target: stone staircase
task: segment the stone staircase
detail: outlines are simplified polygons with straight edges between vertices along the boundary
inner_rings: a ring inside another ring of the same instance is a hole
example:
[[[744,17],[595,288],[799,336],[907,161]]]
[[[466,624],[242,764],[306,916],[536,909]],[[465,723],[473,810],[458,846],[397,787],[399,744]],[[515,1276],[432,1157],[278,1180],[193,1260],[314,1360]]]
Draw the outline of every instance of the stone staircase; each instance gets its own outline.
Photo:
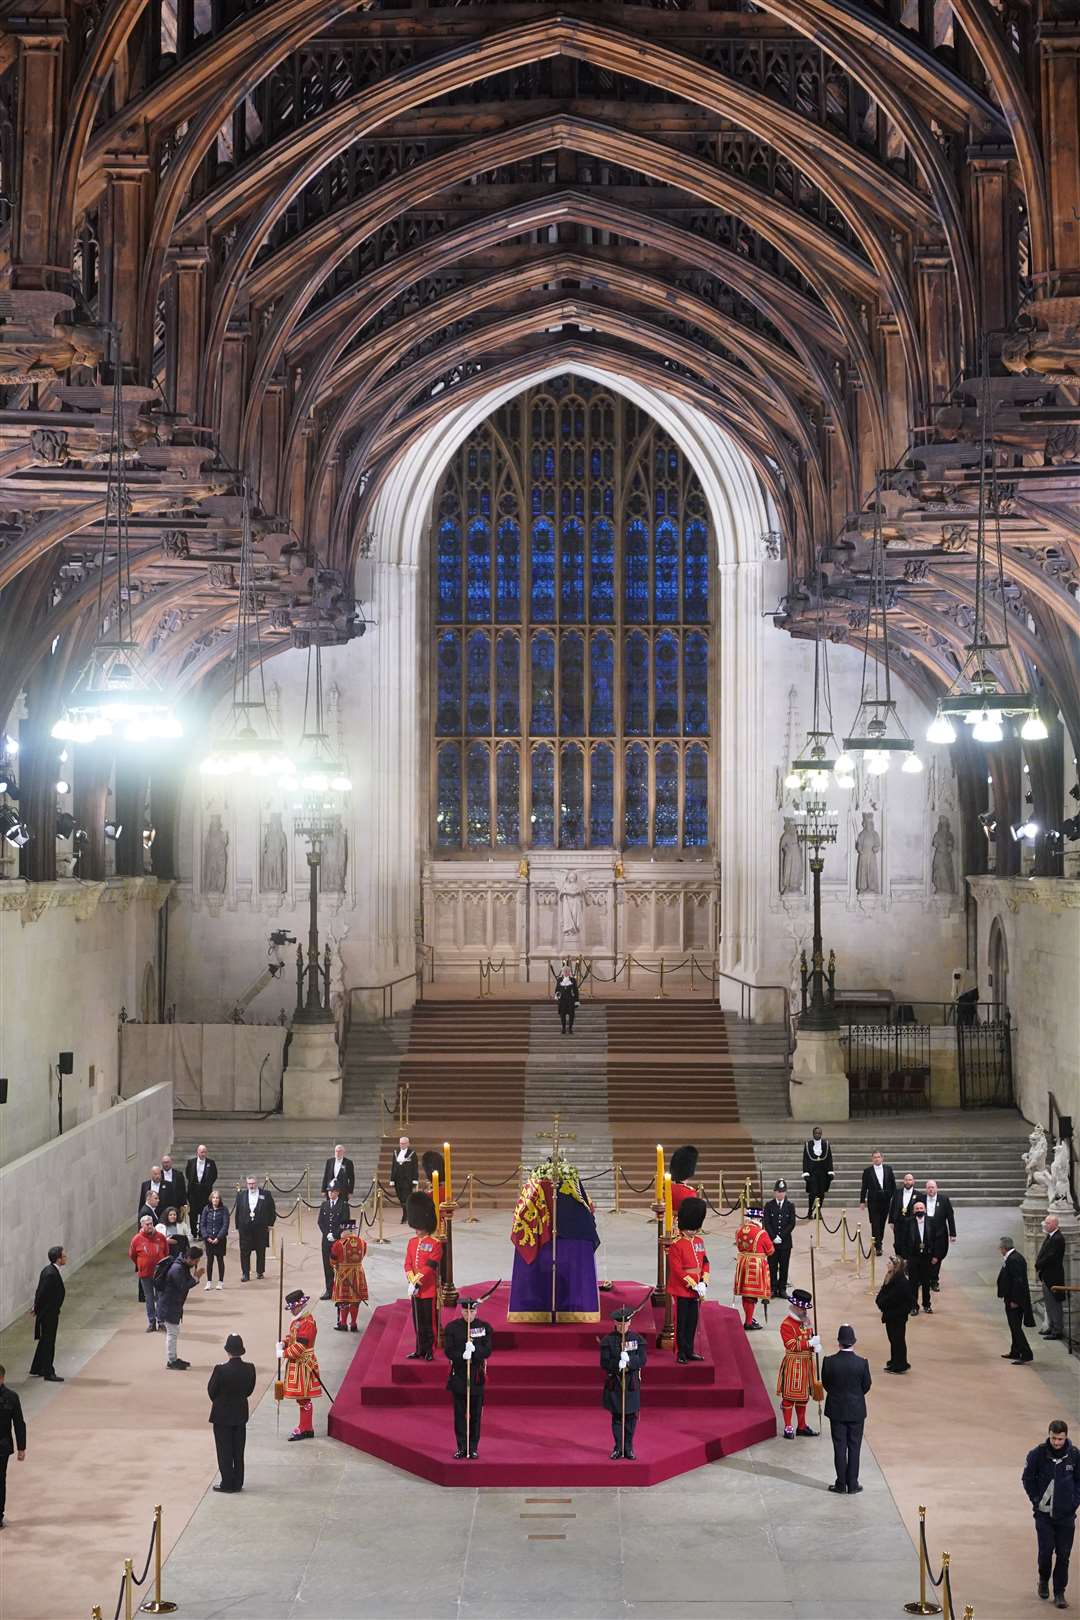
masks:
[[[551,1130],[554,1114],[560,1115],[560,1130],[574,1133],[574,1140],[567,1145],[567,1154],[585,1177],[597,1176],[600,1187],[610,1192],[611,1180],[599,1174],[610,1169],[613,1162],[607,1079],[607,1012],[604,1003],[592,1002],[578,1009],[573,1035],[563,1036],[555,1006],[550,1002],[531,1006],[521,1158],[523,1164],[534,1163],[545,1155],[548,1145],[539,1134]]]
[[[300,1191],[314,1201],[319,1198],[322,1169],[336,1141],[342,1141],[355,1164],[358,1195],[363,1195],[375,1170],[377,1143],[369,1128],[366,1138],[358,1138],[342,1121],[336,1135],[333,1122],[323,1123],[319,1137],[270,1135],[247,1126],[243,1134],[221,1135],[219,1126],[208,1120],[196,1136],[178,1133],[172,1151],[174,1162],[183,1168],[199,1142],[207,1142],[208,1152],[218,1165],[217,1188],[229,1206],[247,1174],[256,1174],[263,1185],[268,1179],[277,1186],[270,1186],[279,1205],[288,1206]],[[279,1188],[292,1188],[309,1167],[310,1179],[294,1191],[282,1193]],[[178,1129],[188,1125],[187,1120],[176,1120]]]
[[[857,1208],[862,1171],[870,1163],[872,1150],[879,1148],[894,1171],[898,1182],[910,1170],[920,1189],[931,1176],[957,1207],[977,1205],[1019,1208],[1026,1185],[1019,1154],[1026,1145],[1026,1128],[1017,1115],[1003,1121],[1000,1134],[980,1130],[977,1134],[964,1132],[964,1116],[958,1116],[951,1129],[941,1126],[914,1133],[902,1116],[881,1118],[865,1131],[831,1137],[836,1174],[830,1199],[832,1208]],[[787,1180],[790,1194],[798,1200],[801,1194],[802,1139],[769,1137],[764,1131],[754,1131],[754,1145],[767,1197],[777,1176]]]

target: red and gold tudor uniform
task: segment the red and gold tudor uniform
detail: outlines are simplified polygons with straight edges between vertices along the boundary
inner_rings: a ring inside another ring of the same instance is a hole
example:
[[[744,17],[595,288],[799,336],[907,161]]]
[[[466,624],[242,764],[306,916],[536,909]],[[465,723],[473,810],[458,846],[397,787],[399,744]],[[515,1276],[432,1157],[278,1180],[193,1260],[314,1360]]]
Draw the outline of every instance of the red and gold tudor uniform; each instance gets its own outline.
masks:
[[[323,1394],[318,1363],[314,1350],[317,1334],[316,1320],[306,1309],[308,1298],[300,1289],[286,1295],[285,1304],[293,1315],[283,1342],[283,1357],[285,1362],[283,1386],[285,1398],[297,1400],[298,1406],[298,1425],[289,1437],[290,1441],[313,1438],[313,1399]]]
[[[404,1269],[412,1304],[415,1333],[415,1348],[408,1359],[432,1360],[437,1334],[437,1303],[444,1245],[436,1235],[437,1217],[434,1202],[429,1194],[418,1192],[411,1195],[407,1204],[407,1219],[415,1232],[406,1249]]]
[[[329,1247],[334,1276],[332,1297],[337,1309],[337,1330],[358,1332],[358,1306],[368,1301],[368,1288],[363,1262],[367,1249],[367,1242],[356,1233],[356,1220],[343,1221],[341,1236]]]
[[[698,1196],[696,1189],[690,1183],[690,1179],[696,1172],[698,1160],[698,1150],[692,1146],[685,1146],[673,1151],[670,1161],[670,1171],[672,1179],[671,1193],[673,1214],[677,1223],[680,1208],[684,1200]]]
[[[705,1359],[694,1350],[701,1298],[708,1283],[710,1266],[701,1230],[708,1208],[703,1199],[691,1196],[682,1201],[678,1214],[679,1236],[669,1247],[667,1257],[667,1291],[676,1303],[675,1345],[678,1361],[682,1363]]]
[[[808,1291],[795,1288],[789,1295],[790,1313],[779,1326],[784,1352],[777,1377],[776,1392],[781,1401],[785,1438],[816,1434],[806,1423],[806,1404],[812,1398],[818,1398],[817,1383],[814,1365],[814,1350],[819,1346],[808,1313],[813,1298]],[[792,1422],[793,1412],[797,1423],[797,1429]]]
[[[733,1294],[742,1298],[744,1314],[744,1329],[748,1331],[759,1330],[761,1326],[754,1319],[757,1302],[771,1298],[771,1278],[767,1258],[774,1252],[774,1245],[761,1224],[762,1210],[748,1207],[743,1222],[736,1232],[734,1241],[738,1252],[734,1277]]]

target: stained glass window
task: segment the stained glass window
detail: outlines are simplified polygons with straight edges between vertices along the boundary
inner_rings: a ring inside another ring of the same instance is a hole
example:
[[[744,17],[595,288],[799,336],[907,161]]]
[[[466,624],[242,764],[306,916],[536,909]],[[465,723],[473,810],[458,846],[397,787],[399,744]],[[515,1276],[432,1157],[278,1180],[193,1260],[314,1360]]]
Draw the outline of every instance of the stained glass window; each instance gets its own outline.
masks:
[[[431,527],[434,846],[440,851],[529,848],[704,848],[710,844],[711,621],[711,534],[705,496],[691,467],[663,430],[637,407],[592,382],[565,373],[507,403],[471,433],[450,462],[437,495]]]

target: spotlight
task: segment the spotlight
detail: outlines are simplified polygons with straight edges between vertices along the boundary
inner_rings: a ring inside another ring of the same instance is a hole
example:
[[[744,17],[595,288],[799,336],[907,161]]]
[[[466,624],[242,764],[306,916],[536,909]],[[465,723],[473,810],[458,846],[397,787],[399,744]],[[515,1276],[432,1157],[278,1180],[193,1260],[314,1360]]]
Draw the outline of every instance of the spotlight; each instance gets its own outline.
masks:
[[[72,837],[75,831],[75,823],[74,818],[69,812],[59,812],[56,817],[56,837],[66,839]]]
[[[1022,839],[1031,840],[1036,836],[1039,830],[1039,825],[1036,821],[1029,819],[1021,823],[1010,826],[1010,832],[1014,842]]]
[[[1025,720],[1020,733],[1022,739],[1027,741],[1046,740],[1048,736],[1048,730],[1040,715],[1033,711]]]
[[[924,768],[923,763],[917,754],[912,753],[906,756],[901,768],[902,773],[911,774],[918,774],[922,772]]]
[[[142,838],[143,844],[145,850],[150,850],[156,837],[156,829],[152,824],[148,823],[143,828]]]
[[[992,838],[996,832],[997,826],[997,816],[992,812],[984,812],[979,814],[978,819],[988,839]]]
[[[938,745],[947,745],[956,741],[956,730],[946,716],[939,712],[928,728],[926,734],[927,742]]]
[[[118,840],[122,833],[123,828],[123,824],[119,822],[106,821],[104,827],[104,836],[108,839],[113,841]]]
[[[10,756],[16,755],[19,751],[19,742],[8,734],[4,734],[3,739],[3,752]]]
[[[71,790],[70,784],[65,778],[61,778],[56,781],[55,788],[56,793],[61,796],[67,795]]]
[[[17,848],[22,848],[29,842],[30,836],[29,828],[10,810],[2,810],[0,814],[0,830],[5,840]]]
[[[974,724],[972,733],[974,740],[985,743],[996,743],[1002,740],[1003,732],[1000,722],[985,709],[978,714]]]

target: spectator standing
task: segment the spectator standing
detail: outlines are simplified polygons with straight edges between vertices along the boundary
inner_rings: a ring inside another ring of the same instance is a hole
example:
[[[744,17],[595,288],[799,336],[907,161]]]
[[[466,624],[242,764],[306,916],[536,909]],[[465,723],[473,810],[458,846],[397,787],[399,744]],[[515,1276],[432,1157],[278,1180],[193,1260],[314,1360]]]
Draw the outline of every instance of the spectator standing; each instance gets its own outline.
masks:
[[[6,1368],[0,1364],[0,1529],[4,1528],[6,1504],[6,1476],[9,1459],[14,1452],[19,1462],[25,1459],[27,1443],[27,1431],[18,1394],[5,1385]]]
[[[950,1244],[957,1240],[955,1217],[952,1204],[947,1195],[940,1193],[936,1181],[930,1178],[926,1183],[925,1210],[927,1219],[936,1225],[935,1240],[933,1246],[931,1287],[933,1292],[939,1292],[941,1266],[948,1253]]]
[[[1065,1287],[1065,1240],[1056,1215],[1048,1214],[1042,1223],[1043,1240],[1035,1260],[1034,1270],[1041,1285],[1047,1327],[1039,1332],[1046,1340],[1060,1340],[1064,1334],[1063,1295],[1052,1291],[1057,1287]]]
[[[209,1202],[216,1183],[218,1172],[215,1161],[208,1157],[206,1144],[199,1144],[195,1155],[187,1161],[185,1175],[188,1203],[188,1216],[193,1232],[198,1232],[201,1212]]]
[[[913,1287],[914,1297],[911,1314],[919,1314],[920,1306],[926,1314],[932,1314],[931,1294],[932,1262],[936,1230],[926,1216],[924,1205],[921,1200],[915,1204],[914,1213],[907,1223],[905,1256],[906,1254],[908,1275]]]
[[[224,1262],[230,1223],[229,1212],[223,1205],[220,1193],[216,1189],[211,1192],[208,1204],[202,1210],[199,1219],[198,1235],[206,1253],[206,1291],[211,1290],[215,1261],[218,1269],[218,1290],[224,1289]]]
[[[852,1326],[842,1325],[838,1332],[838,1352],[824,1358],[821,1365],[821,1382],[826,1394],[824,1414],[829,1421],[834,1453],[835,1482],[828,1489],[835,1494],[857,1494],[863,1490],[858,1479],[862,1439],[867,1412],[865,1397],[872,1383],[868,1360],[855,1352],[856,1336]]]
[[[416,1188],[419,1170],[417,1155],[408,1135],[401,1135],[391,1168],[391,1179],[395,1193],[401,1206],[401,1224],[407,1224],[407,1207],[408,1199]]]
[[[245,1473],[244,1465],[246,1430],[249,1414],[249,1398],[254,1391],[256,1382],[256,1370],[253,1364],[242,1359],[246,1353],[242,1337],[230,1333],[224,1345],[228,1360],[215,1366],[208,1381],[207,1392],[212,1404],[209,1421],[213,1427],[221,1481],[212,1488],[220,1493],[233,1493],[243,1490]]]
[[[322,1189],[324,1196],[332,1185],[336,1185],[341,1195],[348,1200],[355,1192],[355,1168],[353,1160],[346,1156],[343,1144],[335,1144],[334,1158],[327,1158],[324,1167]]]
[[[1037,1537],[1038,1555],[1037,1594],[1044,1600],[1049,1599],[1052,1580],[1055,1604],[1060,1610],[1069,1607],[1065,1596],[1068,1580],[1070,1554],[1073,1544],[1077,1511],[1080,1506],[1080,1451],[1068,1440],[1068,1426],[1062,1419],[1050,1422],[1046,1440],[1028,1453],[1022,1476],[1023,1487],[1032,1505]]]
[[[164,1327],[157,1314],[157,1289],[154,1280],[154,1273],[159,1262],[169,1254],[169,1243],[165,1235],[155,1229],[152,1216],[145,1213],[141,1219],[139,1228],[129,1244],[129,1257],[135,1266],[139,1283],[140,1295],[145,1305],[148,1325],[146,1331],[152,1333]]]
[[[904,1175],[902,1182],[897,1189],[889,1215],[889,1222],[897,1229],[900,1221],[913,1214],[914,1203],[917,1197],[914,1175],[909,1172]]]
[[[187,1192],[185,1178],[183,1172],[174,1167],[171,1156],[167,1154],[162,1156],[161,1164],[162,1176],[161,1199],[166,1208],[174,1207],[181,1213],[187,1205]]]
[[[1035,1327],[1030,1296],[1026,1258],[1016,1249],[1011,1236],[1005,1235],[999,1241],[1002,1263],[997,1280],[997,1295],[1003,1302],[1011,1337],[1011,1350],[1002,1354],[1002,1358],[1020,1365],[1031,1363],[1035,1359],[1022,1328]]]
[[[175,1253],[168,1266],[158,1306],[166,1330],[166,1367],[171,1370],[187,1370],[191,1363],[179,1358],[178,1351],[179,1334],[186,1297],[202,1275],[202,1269],[199,1263],[202,1258],[202,1250],[197,1246],[193,1246],[183,1253]]]
[[[144,1214],[149,1214],[156,1227],[162,1213],[159,1195],[151,1191],[147,1195],[138,1212],[140,1222]]]
[[[273,1197],[268,1189],[259,1189],[256,1176],[248,1176],[244,1188],[238,1192],[234,1212],[234,1222],[240,1244],[241,1282],[249,1281],[251,1255],[255,1254],[257,1279],[262,1279],[265,1272],[266,1252],[272,1228],[276,1221],[276,1209]]]
[[[906,1341],[906,1325],[914,1304],[914,1292],[907,1274],[905,1261],[897,1255],[890,1263],[881,1287],[874,1302],[881,1313],[889,1341],[890,1355],[884,1370],[891,1373],[906,1373],[909,1369]]]
[[[802,1177],[808,1200],[807,1218],[813,1217],[816,1202],[823,1206],[834,1176],[834,1171],[831,1144],[823,1136],[821,1126],[814,1126],[811,1138],[804,1143],[802,1168]]]
[[[882,1254],[884,1228],[893,1204],[896,1191],[895,1176],[892,1167],[884,1162],[882,1152],[875,1150],[872,1154],[871,1164],[864,1169],[860,1192],[860,1207],[868,1210],[876,1254]]]
[[[180,1219],[177,1209],[169,1206],[165,1212],[164,1220],[158,1223],[156,1230],[166,1238],[170,1244],[174,1244],[178,1252],[185,1252],[192,1240],[193,1234],[186,1219]]]
[[[574,1021],[577,1007],[580,997],[578,982],[569,965],[565,963],[556,980],[555,998],[560,1018],[562,1035],[573,1034]]]
[[[151,1192],[156,1195],[158,1202],[163,1205],[165,1197],[162,1184],[162,1171],[160,1165],[153,1165],[148,1178],[144,1179],[140,1186],[137,1209],[137,1213],[141,1215],[142,1209],[148,1206],[148,1196]]]
[[[55,1373],[54,1360],[59,1318],[66,1292],[61,1273],[67,1259],[63,1246],[56,1245],[48,1250],[48,1264],[41,1270],[32,1308],[35,1319],[34,1335],[36,1347],[30,1370],[31,1375],[42,1377],[44,1381],[63,1382],[63,1378]]]

